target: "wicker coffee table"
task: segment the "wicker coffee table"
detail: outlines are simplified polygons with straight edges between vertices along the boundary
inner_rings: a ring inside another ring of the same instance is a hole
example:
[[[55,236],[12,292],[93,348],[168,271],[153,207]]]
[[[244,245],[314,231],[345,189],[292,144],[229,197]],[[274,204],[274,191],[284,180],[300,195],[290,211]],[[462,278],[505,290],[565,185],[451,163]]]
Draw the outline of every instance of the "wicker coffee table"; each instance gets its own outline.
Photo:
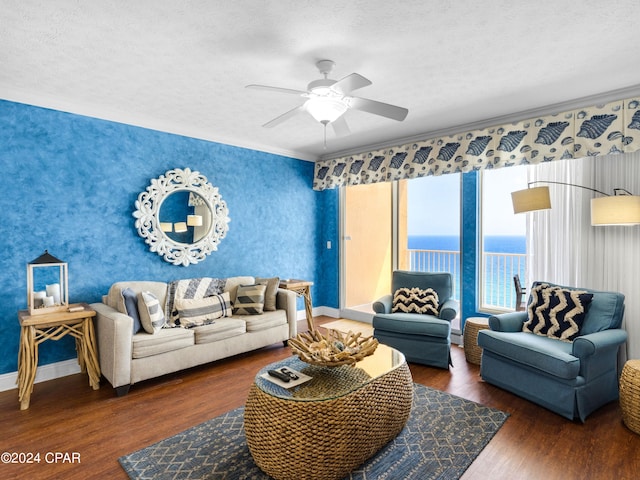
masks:
[[[398,435],[406,423],[411,410],[413,390],[412,378],[403,354],[381,343],[372,355],[358,362],[355,366],[323,367],[309,365],[294,357],[266,366],[257,375],[248,397],[244,414],[245,432],[248,446],[255,462],[265,473],[278,480],[329,479],[341,479],[372,456],[387,443]],[[261,377],[270,369],[277,369],[285,366],[312,377],[310,381],[289,389],[283,388]]]

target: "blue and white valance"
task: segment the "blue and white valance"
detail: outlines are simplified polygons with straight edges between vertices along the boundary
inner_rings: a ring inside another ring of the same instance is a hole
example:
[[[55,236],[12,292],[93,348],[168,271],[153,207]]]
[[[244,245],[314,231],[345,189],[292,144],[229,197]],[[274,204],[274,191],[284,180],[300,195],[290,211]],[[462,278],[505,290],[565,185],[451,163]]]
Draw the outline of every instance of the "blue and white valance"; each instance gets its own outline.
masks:
[[[357,185],[492,168],[539,163],[565,159],[633,152],[640,149],[640,97],[610,102],[606,104],[538,117],[512,123],[407,144],[365,153],[316,162],[313,190],[324,190],[346,185]]]

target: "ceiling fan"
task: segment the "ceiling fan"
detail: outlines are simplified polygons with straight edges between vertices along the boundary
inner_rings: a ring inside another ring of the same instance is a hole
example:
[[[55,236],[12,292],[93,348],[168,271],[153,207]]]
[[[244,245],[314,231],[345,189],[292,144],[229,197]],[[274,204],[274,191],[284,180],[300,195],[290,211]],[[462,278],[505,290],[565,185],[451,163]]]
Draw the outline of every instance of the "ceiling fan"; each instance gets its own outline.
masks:
[[[343,115],[349,109],[358,110],[403,122],[408,113],[408,109],[381,102],[351,95],[353,91],[372,84],[372,82],[359,74],[353,73],[337,81],[328,78],[335,64],[332,60],[321,60],[315,64],[324,78],[315,80],[308,84],[306,91],[284,88],[252,84],[245,87],[287,94],[296,95],[306,99],[303,104],[290,110],[266,123],[262,126],[269,128],[276,126],[302,112],[307,112],[316,120],[325,126],[331,124],[337,136],[349,135],[350,130]]]

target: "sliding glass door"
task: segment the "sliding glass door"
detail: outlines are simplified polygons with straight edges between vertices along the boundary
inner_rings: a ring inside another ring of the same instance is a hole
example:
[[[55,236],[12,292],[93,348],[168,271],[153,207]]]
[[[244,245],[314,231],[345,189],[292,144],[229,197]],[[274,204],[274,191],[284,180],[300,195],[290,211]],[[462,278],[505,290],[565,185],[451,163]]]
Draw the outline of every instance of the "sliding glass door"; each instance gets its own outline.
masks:
[[[453,174],[436,177],[427,177],[409,180],[344,187],[342,191],[342,242],[341,317],[370,321],[373,313],[371,303],[383,295],[391,293],[391,274],[394,269],[421,271],[444,271],[452,273],[454,280],[454,298],[460,299],[460,174]]]

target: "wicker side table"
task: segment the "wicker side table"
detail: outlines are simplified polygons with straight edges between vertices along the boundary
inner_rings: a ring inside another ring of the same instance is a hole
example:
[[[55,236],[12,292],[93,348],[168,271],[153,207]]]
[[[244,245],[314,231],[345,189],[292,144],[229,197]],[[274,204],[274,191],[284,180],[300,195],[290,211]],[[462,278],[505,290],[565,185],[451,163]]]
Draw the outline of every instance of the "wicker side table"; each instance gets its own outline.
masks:
[[[624,365],[620,379],[620,386],[619,399],[622,412],[623,421],[626,426],[635,433],[640,434],[640,360],[629,360]]]
[[[482,348],[478,346],[477,341],[478,332],[483,329],[488,329],[488,318],[484,317],[471,317],[466,319],[464,328],[463,343],[465,355],[467,362],[478,365],[481,364]]]

